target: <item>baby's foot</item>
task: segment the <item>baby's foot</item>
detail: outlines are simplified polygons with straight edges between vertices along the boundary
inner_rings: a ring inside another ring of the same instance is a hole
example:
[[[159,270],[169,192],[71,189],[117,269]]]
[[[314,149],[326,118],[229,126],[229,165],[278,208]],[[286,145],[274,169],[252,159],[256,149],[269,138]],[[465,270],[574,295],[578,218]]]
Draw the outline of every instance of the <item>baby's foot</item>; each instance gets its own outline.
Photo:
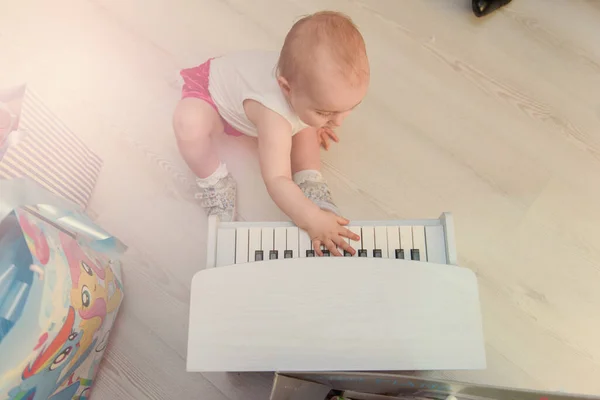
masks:
[[[227,172],[227,175],[217,180],[216,183],[209,185],[198,183],[199,191],[195,194],[195,198],[199,200],[201,206],[205,209],[208,216],[213,215],[217,215],[221,221],[226,222],[233,221],[235,216],[236,192],[236,183],[231,174]]]
[[[319,171],[313,170],[304,170],[294,174],[293,180],[300,188],[306,197],[322,209],[326,211],[330,211],[337,215],[341,215],[337,206],[333,202],[330,190],[325,180]]]

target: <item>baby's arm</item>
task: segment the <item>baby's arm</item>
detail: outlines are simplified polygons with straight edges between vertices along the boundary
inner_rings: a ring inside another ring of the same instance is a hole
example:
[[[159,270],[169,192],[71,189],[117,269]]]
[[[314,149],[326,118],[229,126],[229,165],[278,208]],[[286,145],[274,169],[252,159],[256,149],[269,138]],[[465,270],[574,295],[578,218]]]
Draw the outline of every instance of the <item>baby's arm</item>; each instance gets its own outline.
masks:
[[[263,179],[270,195],[281,210],[289,216],[295,224],[306,230],[309,220],[317,216],[320,211],[319,207],[305,197],[301,190],[293,181],[291,177],[291,155],[292,136],[291,127],[288,121],[278,114],[268,109],[261,104],[252,100],[247,100],[244,105],[249,118],[256,126],[259,133],[258,144],[260,166]]]
[[[291,157],[292,133],[290,124],[283,117],[253,100],[246,100],[244,107],[250,121],[254,123],[258,131],[259,160],[263,179],[270,195],[279,208],[299,227],[307,231],[312,239],[324,244],[334,255],[340,255],[336,248],[336,245],[353,253],[353,250],[341,236],[356,238],[355,235],[342,225],[349,223],[345,219],[322,210],[311,201],[305,197],[302,191],[293,181],[291,175]],[[315,246],[315,251],[321,256],[320,246]]]

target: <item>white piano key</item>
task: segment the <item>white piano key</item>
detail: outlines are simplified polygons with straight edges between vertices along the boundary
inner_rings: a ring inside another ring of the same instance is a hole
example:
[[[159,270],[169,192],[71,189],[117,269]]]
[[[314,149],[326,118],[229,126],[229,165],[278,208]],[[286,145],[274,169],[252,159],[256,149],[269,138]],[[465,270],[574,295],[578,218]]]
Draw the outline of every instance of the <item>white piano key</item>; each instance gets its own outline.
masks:
[[[300,258],[304,258],[307,257],[307,251],[314,251],[312,247],[312,244],[309,236],[307,232],[303,230],[299,230],[299,254]]]
[[[387,227],[383,226],[376,226],[374,229],[374,234],[375,238],[374,245],[374,249],[377,249],[381,251],[381,258],[388,258],[388,248],[387,231]]]
[[[262,251],[262,247],[261,228],[249,228],[249,262],[257,261],[257,251]],[[265,256],[263,251],[263,260],[266,260]]]
[[[235,257],[235,263],[237,264],[248,263],[249,239],[249,228],[237,228],[236,231]]]
[[[369,259],[373,257],[373,251],[375,247],[374,228],[373,226],[361,226],[362,236],[362,248],[366,251],[366,255]]]
[[[388,254],[388,258],[396,258],[396,250],[400,250],[400,242],[399,227],[395,226],[387,226],[387,236]]]
[[[286,249],[287,237],[287,229],[284,227],[276,227],[274,230],[274,244],[273,248],[277,253],[277,259],[284,259],[284,253]]]
[[[208,217],[207,253],[206,254],[206,268],[212,268],[216,267],[216,256],[218,243],[217,240],[218,233],[219,219],[217,215],[212,215]]]
[[[353,240],[349,238],[349,243],[350,245],[355,251],[354,257],[358,257],[358,253],[361,248],[362,250],[362,235],[361,228],[356,226],[352,226],[347,228],[354,233],[360,236],[361,236],[358,241]]]
[[[444,235],[444,231],[443,226],[439,225],[433,226],[425,226],[425,234],[427,253],[427,261],[434,263],[445,264],[447,259],[446,256],[446,245]]]
[[[418,250],[418,261],[427,261],[427,257],[425,237],[425,231],[424,226],[412,226],[413,238],[413,247],[415,250],[415,254]],[[411,259],[417,259],[417,257],[412,257],[411,255]]]
[[[344,256],[350,257],[350,253],[347,254],[349,255],[346,255],[345,250],[341,249],[341,253],[343,257]],[[350,245],[350,239],[346,237],[343,237],[343,238],[346,243]]]
[[[263,255],[265,261],[271,259],[271,251],[274,250],[274,229],[270,227],[265,227],[267,228],[262,228],[261,235],[261,248],[263,251]]]
[[[292,258],[299,258],[299,229],[296,227],[288,227],[286,230],[287,235],[286,246],[286,250],[292,250]]]
[[[404,254],[404,259],[411,260],[411,251],[413,248],[413,243],[412,230],[411,226],[400,226],[400,247]]]
[[[227,229],[218,229],[217,241],[216,267],[231,265],[235,264],[236,246],[236,230],[232,228]]]

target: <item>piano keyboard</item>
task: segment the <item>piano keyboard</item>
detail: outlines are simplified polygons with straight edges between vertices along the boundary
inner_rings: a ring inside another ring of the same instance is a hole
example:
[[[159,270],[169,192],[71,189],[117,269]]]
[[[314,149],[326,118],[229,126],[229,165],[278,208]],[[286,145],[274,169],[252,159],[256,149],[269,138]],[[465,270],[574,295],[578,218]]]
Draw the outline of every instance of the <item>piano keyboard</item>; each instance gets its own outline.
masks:
[[[347,227],[361,238],[357,241],[346,239],[356,251],[354,257],[395,259],[419,261],[440,264],[456,265],[456,255],[452,215],[444,212],[438,219],[351,222]],[[289,222],[234,222],[222,223],[212,216],[209,220],[208,258],[207,263],[208,268],[262,261],[318,257],[306,232]],[[334,256],[327,250],[322,248],[324,257]],[[351,257],[350,253],[337,249],[346,257]]]
[[[481,320],[477,279],[472,271],[457,266],[452,215],[445,212],[439,219],[392,221],[354,222],[348,227],[362,238],[349,244],[358,251],[355,257],[315,256],[307,233],[290,223],[219,222],[217,217],[209,217],[207,269],[197,271],[192,280],[191,287],[187,371],[350,371],[485,369],[485,348]]]

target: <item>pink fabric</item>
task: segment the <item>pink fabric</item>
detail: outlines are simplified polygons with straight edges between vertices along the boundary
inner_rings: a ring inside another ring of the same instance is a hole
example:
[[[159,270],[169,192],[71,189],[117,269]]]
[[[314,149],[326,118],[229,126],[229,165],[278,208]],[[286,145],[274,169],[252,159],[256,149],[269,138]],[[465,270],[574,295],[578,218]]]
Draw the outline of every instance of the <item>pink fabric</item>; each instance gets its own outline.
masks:
[[[209,82],[210,66],[211,58],[207,61],[199,66],[181,70],[180,74],[184,80],[184,84],[182,88],[182,99],[187,98],[196,98],[204,100],[214,108],[217,113],[219,112],[209,92]],[[242,136],[243,134],[234,128],[221,117],[224,127],[225,133],[232,136]]]

